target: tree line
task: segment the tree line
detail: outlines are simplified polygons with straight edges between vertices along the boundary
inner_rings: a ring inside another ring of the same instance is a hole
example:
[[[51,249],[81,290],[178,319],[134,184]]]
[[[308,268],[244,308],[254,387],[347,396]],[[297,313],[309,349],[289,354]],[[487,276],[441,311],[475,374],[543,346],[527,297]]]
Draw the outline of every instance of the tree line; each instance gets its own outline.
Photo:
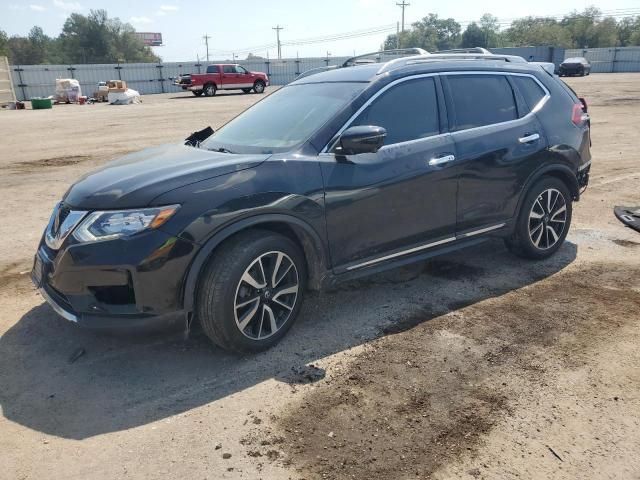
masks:
[[[398,35],[394,34],[388,36],[383,45],[384,49],[419,47],[429,51],[433,51],[458,48],[481,47],[485,48],[498,47],[541,46],[547,45],[568,48],[589,48],[631,46],[640,45],[640,16],[628,17],[618,20],[612,17],[603,16],[601,10],[591,7],[580,13],[576,12],[565,16],[560,20],[550,17],[523,17],[512,22],[508,28],[502,30],[497,17],[487,13],[476,22],[472,22],[463,31],[461,25],[452,18],[440,18],[435,14],[430,14],[414,24],[408,29]]]
[[[27,36],[9,36],[0,29],[0,56],[7,56],[10,64],[19,65],[42,64],[120,63],[131,62],[152,62],[159,61],[159,57],[134,34],[135,30],[130,24],[122,22],[117,18],[109,18],[105,10],[91,10],[88,16],[73,13],[66,19],[61,32],[57,37],[48,37],[39,26],[34,26]]]

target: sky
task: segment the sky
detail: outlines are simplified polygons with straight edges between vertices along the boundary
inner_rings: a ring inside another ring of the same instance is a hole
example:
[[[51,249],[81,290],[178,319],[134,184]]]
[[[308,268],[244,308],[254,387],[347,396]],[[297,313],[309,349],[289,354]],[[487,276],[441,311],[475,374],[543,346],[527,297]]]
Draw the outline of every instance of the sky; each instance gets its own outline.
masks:
[[[282,58],[301,56],[344,56],[377,51],[389,32],[395,32],[396,24],[401,19],[401,8],[396,5],[396,0],[324,0],[320,1],[286,0],[107,0],[0,0],[0,29],[11,35],[26,35],[32,26],[38,25],[50,36],[58,36],[66,17],[73,12],[88,14],[90,9],[105,8],[109,15],[130,23],[139,31],[162,32],[164,45],[153,49],[165,61],[187,61],[206,58],[205,35],[209,35],[209,53],[211,60],[231,58],[233,53],[243,60],[249,51],[262,56],[277,57],[276,32],[272,27],[281,26]],[[406,0],[410,4],[405,11],[405,22],[407,26],[431,13],[454,18],[464,26],[487,12],[497,16],[503,25],[515,18],[525,16],[558,16],[592,6],[618,17],[629,13],[640,14],[639,0],[562,0],[511,1],[499,0],[461,0],[442,2],[419,0]],[[318,43],[308,41],[337,35],[368,32],[374,33]],[[299,45],[286,45],[296,41]]]

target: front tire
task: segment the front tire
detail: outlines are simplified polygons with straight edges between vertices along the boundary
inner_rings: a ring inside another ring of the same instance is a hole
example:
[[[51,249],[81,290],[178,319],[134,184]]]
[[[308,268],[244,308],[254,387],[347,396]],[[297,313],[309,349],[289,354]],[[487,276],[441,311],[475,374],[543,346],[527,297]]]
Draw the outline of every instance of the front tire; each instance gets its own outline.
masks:
[[[254,89],[255,93],[261,94],[264,93],[265,89],[266,86],[264,82],[260,80],[259,80],[254,83],[253,91]]]
[[[554,254],[561,246],[564,241],[569,230],[572,216],[572,199],[570,191],[564,182],[554,177],[543,177],[530,188],[523,202],[513,235],[505,241],[510,251],[519,256],[532,259],[545,259]]]
[[[211,97],[215,96],[216,92],[216,87],[214,84],[210,83],[204,86],[204,95],[207,97]]]
[[[258,352],[272,347],[285,335],[296,319],[301,305],[306,284],[306,264],[302,253],[297,245],[285,236],[262,230],[252,230],[235,236],[221,247],[204,268],[199,284],[196,310],[197,316],[206,335],[217,345],[227,350],[242,352]]]

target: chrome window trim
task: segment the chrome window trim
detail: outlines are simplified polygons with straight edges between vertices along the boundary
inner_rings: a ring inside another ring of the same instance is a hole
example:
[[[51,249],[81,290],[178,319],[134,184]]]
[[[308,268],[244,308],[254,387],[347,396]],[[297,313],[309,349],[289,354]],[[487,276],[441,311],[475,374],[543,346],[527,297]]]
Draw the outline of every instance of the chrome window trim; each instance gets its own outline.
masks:
[[[335,156],[329,151],[334,147],[340,136],[361,113],[365,109],[382,94],[394,86],[403,82],[415,79],[447,75],[501,75],[520,76],[532,78],[545,92],[545,96],[524,116],[513,120],[459,130],[451,132],[446,132],[427,137],[400,142],[383,146],[380,150],[388,147],[422,141],[442,136],[488,128],[489,127],[499,126],[528,119],[540,110],[551,97],[550,93],[544,84],[531,73],[506,72],[498,71],[458,71],[450,72],[445,71],[430,73],[413,75],[401,78],[394,81],[387,85],[377,92],[350,117],[320,152],[319,156]]]

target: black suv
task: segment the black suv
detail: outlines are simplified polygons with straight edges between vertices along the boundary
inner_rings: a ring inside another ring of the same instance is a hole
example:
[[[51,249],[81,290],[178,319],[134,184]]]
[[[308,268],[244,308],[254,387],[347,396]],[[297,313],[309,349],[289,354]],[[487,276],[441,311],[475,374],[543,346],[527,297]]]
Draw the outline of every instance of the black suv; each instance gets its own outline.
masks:
[[[491,55],[474,58],[426,54],[380,63],[348,67],[307,76],[283,88],[251,107],[204,141],[166,145],[131,154],[83,177],[69,189],[53,212],[36,255],[32,277],[51,307],[66,319],[94,329],[125,330],[145,329],[178,322],[188,328],[193,319],[218,346],[239,351],[257,351],[270,347],[284,336],[298,315],[304,292],[472,245],[492,237],[502,237],[513,253],[538,260],[552,255],[563,243],[570,225],[573,203],[587,184],[591,160],[589,122],[585,104],[564,83],[538,66]]]

